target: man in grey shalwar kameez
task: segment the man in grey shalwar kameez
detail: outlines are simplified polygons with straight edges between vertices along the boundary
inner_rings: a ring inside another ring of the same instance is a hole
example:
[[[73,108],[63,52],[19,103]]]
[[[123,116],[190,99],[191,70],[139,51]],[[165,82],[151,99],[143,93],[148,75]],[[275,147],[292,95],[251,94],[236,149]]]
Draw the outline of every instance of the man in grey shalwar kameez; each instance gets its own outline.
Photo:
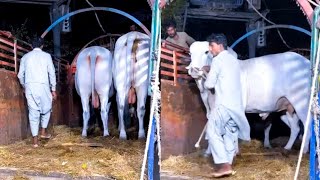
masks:
[[[204,84],[205,89],[215,89],[215,108],[210,113],[208,119],[208,124],[206,132],[206,135],[208,139],[209,148],[213,156],[214,161],[217,166],[213,174],[214,177],[220,177],[232,174],[232,162],[238,148],[238,138],[246,141],[250,141],[250,127],[245,114],[245,108],[242,101],[242,95],[240,77],[240,68],[238,60],[229,52],[227,50],[227,42],[226,37],[222,34],[213,34],[208,38],[209,44],[209,51],[214,57],[209,71],[208,67],[204,67],[203,70],[208,71],[207,78]]]
[[[40,47],[42,46],[43,40],[42,38],[36,38],[32,44],[34,49],[26,54],[22,57],[20,63],[20,67],[18,75],[19,80],[24,89],[28,105],[30,127],[33,138],[33,146],[38,148],[38,138],[39,124],[41,119],[41,133],[40,138],[50,139],[51,135],[46,133],[46,129],[48,125],[51,113],[52,107],[52,100],[56,98],[56,80],[55,69],[52,60],[51,55],[41,50]]]

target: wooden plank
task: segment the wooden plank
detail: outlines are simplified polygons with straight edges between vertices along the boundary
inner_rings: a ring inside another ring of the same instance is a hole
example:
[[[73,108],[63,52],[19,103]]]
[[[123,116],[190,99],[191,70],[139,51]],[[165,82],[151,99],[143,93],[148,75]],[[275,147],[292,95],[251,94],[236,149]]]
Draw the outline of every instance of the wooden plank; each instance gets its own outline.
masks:
[[[185,66],[177,66],[177,70],[185,72],[187,72],[187,69],[185,69]]]
[[[189,58],[190,60],[190,55],[185,53],[177,52],[176,51],[176,55],[179,57],[185,58]]]
[[[181,64],[188,65],[189,65],[190,62],[180,59],[176,59],[176,62]]]
[[[163,48],[162,46],[161,51],[169,54],[173,54],[173,51],[166,48]]]
[[[173,61],[173,57],[168,56],[163,54],[162,53],[160,57],[163,59],[170,60],[168,61]]]
[[[2,37],[0,37],[0,42],[1,42],[9,46],[13,49],[14,44],[13,41],[10,40],[6,38]],[[23,46],[18,45],[17,48],[17,49],[25,52],[29,52],[30,50],[27,49],[22,47]]]
[[[0,44],[0,49],[4,50],[11,53],[14,53],[13,49],[12,49],[7,46],[6,46]]]
[[[0,52],[0,57],[8,59],[14,61],[14,57],[11,56]]]
[[[13,47],[13,42],[10,41],[10,40],[6,38],[0,37],[0,42],[1,42],[9,46]]]
[[[170,68],[168,69],[173,69],[173,65],[162,62],[160,63],[161,67]]]
[[[190,79],[191,81],[192,77],[191,76],[184,74],[178,74],[177,77],[187,79],[189,80]]]
[[[244,12],[238,11],[240,12],[231,11],[215,10],[213,11],[209,9],[205,8],[189,8],[188,11],[187,15],[200,16],[209,16],[213,17],[230,18],[236,18],[247,19],[248,20],[256,18],[259,15],[254,12]]]
[[[14,64],[3,61],[0,61],[0,65],[7,66],[14,68],[15,67]]]
[[[32,50],[30,48],[29,50],[20,46],[18,46],[17,49],[26,53],[30,51]]]
[[[174,74],[171,72],[166,71],[162,70],[161,71],[161,75],[166,75],[167,76],[174,77]]]
[[[165,40],[162,40],[162,42],[165,42],[166,46],[170,46],[183,52],[189,52],[189,48],[186,48],[175,44]],[[162,49],[166,49],[168,48],[162,47]]]

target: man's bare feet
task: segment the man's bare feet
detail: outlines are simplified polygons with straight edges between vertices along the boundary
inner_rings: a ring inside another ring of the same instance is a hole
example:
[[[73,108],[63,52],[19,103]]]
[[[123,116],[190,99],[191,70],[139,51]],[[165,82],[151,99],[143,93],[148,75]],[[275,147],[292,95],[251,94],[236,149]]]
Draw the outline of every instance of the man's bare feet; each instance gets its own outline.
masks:
[[[225,164],[218,164],[215,169],[213,173],[212,174],[213,177],[217,178],[227,176],[233,175],[234,174],[234,170],[233,172],[231,165],[227,163],[223,163]]]
[[[36,136],[34,137],[33,138],[33,147],[35,147],[35,148],[39,146],[38,143],[38,137]]]
[[[50,139],[51,138],[51,134],[47,134],[46,131],[46,129],[45,128],[41,128],[41,133],[40,138],[45,139]]]

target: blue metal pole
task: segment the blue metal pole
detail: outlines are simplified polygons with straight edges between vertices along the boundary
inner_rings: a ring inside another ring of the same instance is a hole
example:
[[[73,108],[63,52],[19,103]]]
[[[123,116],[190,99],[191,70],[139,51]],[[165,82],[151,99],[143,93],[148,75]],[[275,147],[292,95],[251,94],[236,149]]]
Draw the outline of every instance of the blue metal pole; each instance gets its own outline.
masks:
[[[249,36],[251,36],[253,34],[264,30],[276,28],[284,28],[296,30],[304,33],[307,35],[311,36],[311,32],[297,26],[290,25],[286,25],[282,24],[283,25],[275,25],[265,26],[265,27],[253,30],[247,33],[242,36],[231,45],[230,48],[234,48],[236,45]]]
[[[161,15],[160,17],[159,0],[155,0],[152,13],[152,17],[151,38],[151,44],[149,58],[149,80],[148,93],[151,97],[152,95],[152,86],[151,81],[154,69],[154,64],[157,60],[157,56],[161,55],[156,53],[159,47],[161,23],[160,21]],[[149,146],[148,151],[148,178],[149,180],[153,180],[154,178],[154,158],[155,138],[156,120],[154,114],[152,118],[152,120],[148,122],[153,124],[151,126],[151,129],[148,130],[151,131],[149,144],[146,144],[146,146]],[[151,98],[151,103],[152,105],[152,101],[157,100]],[[156,72],[155,77],[157,74]]]
[[[309,172],[310,180],[319,180],[319,170],[317,164],[316,142],[316,135],[314,129],[314,119],[312,118],[311,134],[310,147],[310,159],[309,164],[310,168]],[[311,53],[310,58],[311,56],[310,62],[311,60],[311,67],[309,67],[313,70],[315,63],[317,54],[318,44],[319,35],[319,31],[316,26],[317,21],[319,16],[319,12],[320,10],[318,7],[314,10],[312,28],[311,47]],[[316,82],[316,87],[318,87],[318,82],[318,78]],[[316,93],[318,93],[318,88],[317,89]],[[311,99],[313,96],[314,95],[311,95]],[[311,85],[311,80],[310,82],[310,87]]]
[[[154,148],[155,138],[154,140],[155,134],[155,126],[156,126],[155,122],[156,122],[155,118],[153,118],[152,123],[151,133],[149,146],[148,157],[148,178],[149,180],[153,180],[154,161]]]
[[[149,79],[148,95],[150,95],[151,97],[152,91],[152,87],[151,82],[152,78],[152,74],[154,70],[154,63],[156,60],[155,52],[156,48],[156,45],[159,39],[159,29],[158,27],[162,25],[158,24],[159,17],[157,17],[159,13],[159,5],[158,7],[159,0],[155,0],[153,9],[152,13],[152,17],[151,34],[151,43],[149,55],[149,77],[148,75]]]

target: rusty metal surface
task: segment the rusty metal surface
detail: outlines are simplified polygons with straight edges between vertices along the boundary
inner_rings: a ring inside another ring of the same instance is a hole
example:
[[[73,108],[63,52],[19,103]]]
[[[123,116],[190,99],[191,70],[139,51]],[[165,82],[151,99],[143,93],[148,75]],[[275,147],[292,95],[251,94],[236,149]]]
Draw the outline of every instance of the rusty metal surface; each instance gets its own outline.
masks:
[[[206,121],[205,112],[205,108],[201,100],[198,88],[194,85],[189,84],[182,84],[178,86],[174,86],[170,83],[166,81],[161,81],[161,130],[162,158],[165,159],[172,155],[178,155],[190,153],[196,151],[194,146],[198,139],[205,125]],[[207,145],[203,138],[201,146]]]
[[[28,117],[27,103],[24,95],[16,75],[8,71],[4,70],[0,70],[0,134],[0,145],[9,144],[19,140],[21,140],[31,136],[29,124]],[[58,87],[58,99],[53,104],[53,110],[49,124],[49,126],[53,124],[66,124],[68,121],[68,96],[65,92],[64,87]]]

